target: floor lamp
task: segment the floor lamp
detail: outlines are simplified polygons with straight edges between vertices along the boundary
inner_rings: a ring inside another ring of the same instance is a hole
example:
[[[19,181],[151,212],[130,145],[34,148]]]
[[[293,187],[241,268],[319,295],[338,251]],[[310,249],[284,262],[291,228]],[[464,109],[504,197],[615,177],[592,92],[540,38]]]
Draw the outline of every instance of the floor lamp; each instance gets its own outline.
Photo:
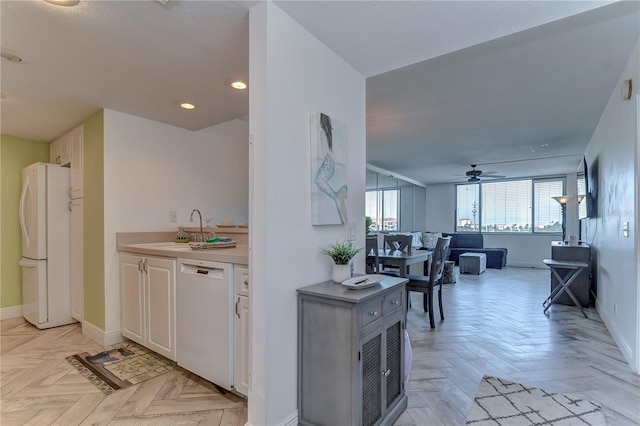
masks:
[[[566,222],[566,206],[570,200],[577,198],[575,195],[563,195],[561,196],[557,196],[551,197],[555,200],[561,205],[562,213],[562,242],[566,241],[565,240],[566,228],[565,220]]]

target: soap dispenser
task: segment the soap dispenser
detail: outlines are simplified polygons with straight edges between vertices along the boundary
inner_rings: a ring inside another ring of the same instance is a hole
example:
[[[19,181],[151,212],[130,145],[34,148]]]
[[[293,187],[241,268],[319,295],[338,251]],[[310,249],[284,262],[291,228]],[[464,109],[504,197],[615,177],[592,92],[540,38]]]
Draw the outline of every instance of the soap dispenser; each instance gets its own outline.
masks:
[[[179,231],[176,236],[176,242],[181,243],[188,243],[189,241],[189,237],[187,233],[185,232],[183,227],[181,225],[179,228]]]

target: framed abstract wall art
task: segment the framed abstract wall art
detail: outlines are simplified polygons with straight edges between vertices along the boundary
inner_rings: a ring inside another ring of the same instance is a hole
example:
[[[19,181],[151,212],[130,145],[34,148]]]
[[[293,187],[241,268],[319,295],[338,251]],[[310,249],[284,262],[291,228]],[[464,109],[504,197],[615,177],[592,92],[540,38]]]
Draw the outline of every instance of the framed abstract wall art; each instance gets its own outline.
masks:
[[[312,209],[312,225],[321,225],[345,224],[348,222],[346,205],[347,193],[347,132],[346,125],[324,113],[311,112],[311,187]]]

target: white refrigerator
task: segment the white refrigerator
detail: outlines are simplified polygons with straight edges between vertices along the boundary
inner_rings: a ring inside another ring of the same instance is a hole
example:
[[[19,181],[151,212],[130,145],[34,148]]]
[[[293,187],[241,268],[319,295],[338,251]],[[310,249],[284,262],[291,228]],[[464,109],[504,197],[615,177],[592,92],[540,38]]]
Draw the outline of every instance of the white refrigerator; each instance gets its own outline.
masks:
[[[23,316],[28,321],[40,329],[48,328],[76,322],[71,316],[70,299],[70,216],[69,205],[70,169],[55,164],[33,163],[22,170],[22,188],[19,207],[19,215],[22,234],[22,258],[20,262],[22,277]]]

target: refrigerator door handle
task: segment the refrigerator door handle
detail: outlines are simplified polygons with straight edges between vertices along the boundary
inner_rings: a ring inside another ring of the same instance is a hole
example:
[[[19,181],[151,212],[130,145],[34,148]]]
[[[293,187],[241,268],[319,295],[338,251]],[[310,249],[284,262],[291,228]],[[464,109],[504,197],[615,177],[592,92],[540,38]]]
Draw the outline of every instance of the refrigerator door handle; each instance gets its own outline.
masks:
[[[24,236],[26,240],[27,245],[29,245],[30,236],[27,227],[24,216],[25,212],[25,205],[27,194],[30,190],[30,181],[28,175],[25,180],[20,199],[19,212],[19,217],[21,229]]]
[[[24,258],[19,261],[19,266],[33,268],[37,267],[37,262],[33,260],[29,259],[24,259]]]

